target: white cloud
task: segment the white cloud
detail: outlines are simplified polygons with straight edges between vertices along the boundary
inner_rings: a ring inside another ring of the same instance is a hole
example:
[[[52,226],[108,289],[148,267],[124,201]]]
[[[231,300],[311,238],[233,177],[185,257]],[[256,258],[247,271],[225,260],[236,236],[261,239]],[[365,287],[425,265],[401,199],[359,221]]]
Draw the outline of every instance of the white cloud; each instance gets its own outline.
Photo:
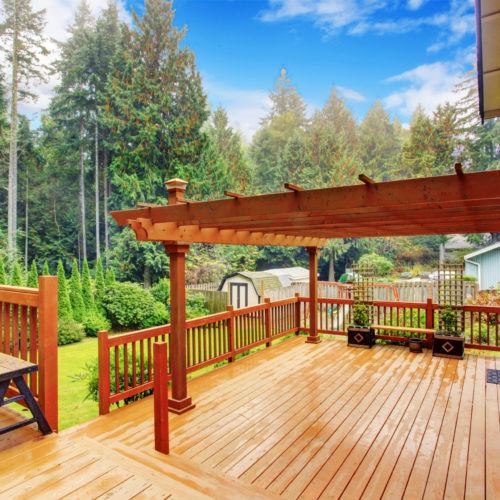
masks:
[[[336,86],[336,87],[344,98],[348,100],[351,100],[359,102],[365,102],[368,100],[365,96],[358,92],[352,89],[340,86]]]
[[[427,0],[408,0],[407,7],[411,10],[418,10]]]
[[[237,89],[224,85],[218,84],[213,82],[210,77],[204,77],[204,88],[208,95],[208,100],[214,109],[220,104],[226,110],[232,127],[236,130],[240,131],[246,142],[251,142],[252,137],[259,127],[259,122],[269,111],[271,107],[271,103],[267,91],[256,89]]]
[[[464,68],[461,64],[453,62],[438,62],[434,63],[421,65],[413,69],[387,79],[388,83],[396,82],[401,83],[403,88],[402,90],[394,92],[384,99],[385,106],[389,108],[397,108],[397,112],[407,116],[411,115],[418,105],[421,104],[426,112],[430,113],[436,109],[438,105],[447,102],[456,102],[459,97],[453,90]]]

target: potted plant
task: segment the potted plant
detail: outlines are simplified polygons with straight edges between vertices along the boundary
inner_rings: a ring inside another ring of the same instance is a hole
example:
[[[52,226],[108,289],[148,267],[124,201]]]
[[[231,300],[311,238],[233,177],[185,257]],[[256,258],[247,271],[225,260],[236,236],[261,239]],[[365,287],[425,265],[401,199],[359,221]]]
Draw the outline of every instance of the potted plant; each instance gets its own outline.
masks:
[[[370,326],[368,306],[363,302],[355,299],[353,306],[353,323],[355,324],[348,327],[348,345],[358,347],[371,348],[374,343],[374,333]]]
[[[458,311],[449,305],[446,305],[440,314],[440,322],[441,328],[434,334],[433,351],[433,356],[462,359],[464,354],[464,341],[463,332],[459,332],[457,327],[458,323]]]

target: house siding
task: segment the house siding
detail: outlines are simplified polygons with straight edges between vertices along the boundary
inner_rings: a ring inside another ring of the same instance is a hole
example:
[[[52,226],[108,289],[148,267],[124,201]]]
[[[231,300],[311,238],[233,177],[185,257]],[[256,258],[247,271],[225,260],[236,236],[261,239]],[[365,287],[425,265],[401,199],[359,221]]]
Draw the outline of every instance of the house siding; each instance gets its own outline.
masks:
[[[468,259],[469,260],[480,264],[480,284],[479,282],[480,289],[485,290],[491,288],[498,288],[500,281],[500,248],[495,248],[490,251]],[[477,268],[478,267],[466,262],[465,273],[473,276],[477,276]]]

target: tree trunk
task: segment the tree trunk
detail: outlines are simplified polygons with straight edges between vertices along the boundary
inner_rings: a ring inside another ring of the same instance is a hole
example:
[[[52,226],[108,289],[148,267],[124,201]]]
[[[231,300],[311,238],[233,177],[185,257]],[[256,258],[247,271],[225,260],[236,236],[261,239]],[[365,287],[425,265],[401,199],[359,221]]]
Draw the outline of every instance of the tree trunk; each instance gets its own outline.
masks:
[[[8,251],[11,260],[14,261],[17,248],[16,236],[17,228],[17,144],[18,122],[18,59],[17,54],[18,48],[18,22],[16,17],[16,21],[14,27],[14,32],[12,56],[12,75],[11,98],[11,112],[10,135],[9,160],[8,197]]]
[[[80,211],[81,223],[82,245],[82,249],[83,259],[87,259],[86,236],[86,226],[85,203],[85,194],[84,171],[84,149],[83,145],[84,129],[84,120],[83,116],[80,116],[80,126],[79,137],[80,141],[79,152],[80,185]]]
[[[149,266],[147,265],[145,265],[144,270],[144,288],[146,289],[150,289],[151,287],[151,270]]]
[[[100,248],[99,213],[99,156],[98,127],[97,114],[96,112],[95,131],[95,208],[96,226],[95,230],[96,236],[96,259],[100,257]]]
[[[330,249],[329,261],[328,280],[330,282],[334,282],[335,280],[334,261],[335,260],[334,249]]]
[[[104,228],[105,250],[105,260],[106,268],[108,265],[109,239],[109,230],[108,223],[109,225],[108,216],[108,188],[107,171],[108,155],[107,148],[104,148],[103,161],[103,174],[104,182],[103,180],[104,190],[104,204],[103,208],[104,212]]]

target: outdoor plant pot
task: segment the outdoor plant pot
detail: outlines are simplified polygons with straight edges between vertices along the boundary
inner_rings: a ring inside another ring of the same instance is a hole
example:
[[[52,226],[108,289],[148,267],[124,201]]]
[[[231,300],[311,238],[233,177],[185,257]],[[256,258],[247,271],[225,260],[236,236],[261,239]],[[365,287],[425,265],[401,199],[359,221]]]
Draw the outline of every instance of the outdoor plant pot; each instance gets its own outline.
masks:
[[[419,338],[410,338],[409,341],[409,348],[410,352],[417,353],[421,353],[422,351],[423,340]]]
[[[371,348],[374,343],[374,331],[370,327],[348,326],[348,346],[351,346],[367,348]]]
[[[458,334],[453,335],[439,331],[434,334],[433,351],[433,356],[458,359],[462,359],[464,354],[464,337]]]

